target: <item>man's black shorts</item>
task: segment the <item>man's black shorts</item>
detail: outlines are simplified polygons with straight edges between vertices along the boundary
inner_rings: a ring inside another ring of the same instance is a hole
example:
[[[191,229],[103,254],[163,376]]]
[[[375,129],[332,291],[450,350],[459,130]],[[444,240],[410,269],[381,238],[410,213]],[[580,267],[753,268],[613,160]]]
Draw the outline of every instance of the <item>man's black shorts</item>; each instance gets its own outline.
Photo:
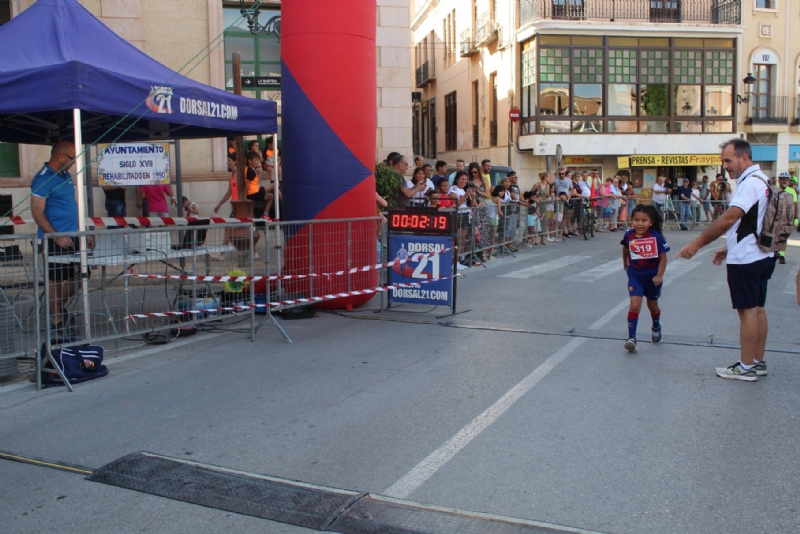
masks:
[[[79,263],[55,263],[49,260],[48,265],[49,279],[51,282],[58,281],[72,280],[77,277],[80,269]],[[57,245],[53,239],[47,239],[48,249],[48,258],[64,255],[74,258],[77,257],[75,253],[78,249],[77,237],[73,237],[76,246],[68,248],[63,248]]]
[[[733,309],[748,309],[765,306],[768,281],[771,277],[775,268],[776,258],[770,257],[748,264],[727,264],[727,277]]]

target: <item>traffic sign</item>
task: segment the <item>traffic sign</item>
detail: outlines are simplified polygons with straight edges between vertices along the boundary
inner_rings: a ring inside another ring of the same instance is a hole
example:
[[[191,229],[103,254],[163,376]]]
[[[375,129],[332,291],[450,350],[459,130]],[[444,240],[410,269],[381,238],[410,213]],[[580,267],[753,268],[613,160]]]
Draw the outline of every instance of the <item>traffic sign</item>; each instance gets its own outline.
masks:
[[[518,122],[519,121],[521,116],[521,112],[519,108],[517,107],[512,107],[509,111],[509,117],[510,121],[514,122]]]
[[[241,79],[243,88],[273,88],[281,86],[281,76],[242,76]]]

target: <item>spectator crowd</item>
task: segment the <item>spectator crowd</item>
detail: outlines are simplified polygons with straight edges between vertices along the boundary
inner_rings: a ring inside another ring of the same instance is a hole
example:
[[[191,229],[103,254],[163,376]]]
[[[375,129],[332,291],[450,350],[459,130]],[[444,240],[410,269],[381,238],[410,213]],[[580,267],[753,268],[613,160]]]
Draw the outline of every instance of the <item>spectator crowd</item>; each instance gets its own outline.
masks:
[[[506,167],[499,173],[489,159],[468,164],[459,158],[453,167],[441,159],[430,165],[420,156],[414,157],[414,168],[410,167],[408,157],[392,152],[382,164],[393,170],[396,186],[393,195],[377,196],[377,202],[383,207],[390,205],[399,209],[430,209],[455,211],[460,255],[459,269],[482,264],[497,256],[540,245],[564,241],[578,236],[587,222],[595,232],[615,232],[628,230],[634,207],[638,204],[653,204],[666,222],[674,222],[681,230],[715,221],[728,207],[733,193],[730,183],[719,173],[712,182],[706,175],[700,179],[684,178],[674,181],[666,176],[658,176],[652,188],[652,196],[637,192],[626,171],[602,178],[599,169],[571,170],[559,167],[555,173],[541,171],[530,190],[521,192],[516,172]],[[788,173],[781,173],[779,187],[797,195],[798,183]]]

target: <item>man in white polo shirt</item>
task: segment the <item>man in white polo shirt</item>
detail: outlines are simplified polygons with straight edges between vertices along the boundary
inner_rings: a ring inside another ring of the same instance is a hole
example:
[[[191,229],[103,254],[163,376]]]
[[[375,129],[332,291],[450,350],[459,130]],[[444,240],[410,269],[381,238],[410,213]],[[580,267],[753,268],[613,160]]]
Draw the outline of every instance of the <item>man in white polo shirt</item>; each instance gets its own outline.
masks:
[[[751,381],[768,374],[764,354],[768,331],[768,324],[765,306],[768,282],[775,268],[774,253],[761,251],[756,241],[768,203],[768,179],[753,162],[750,144],[742,139],[734,139],[723,144],[721,156],[724,167],[732,179],[737,180],[737,188],[730,202],[730,207],[720,216],[699,236],[678,252],[675,257],[692,258],[700,248],[715,241],[722,233],[726,233],[727,246],[715,252],[713,262],[717,266],[727,259],[727,277],[733,308],[737,310],[740,321],[740,338],[741,352],[740,361],[726,368],[716,368],[716,374],[723,378]]]

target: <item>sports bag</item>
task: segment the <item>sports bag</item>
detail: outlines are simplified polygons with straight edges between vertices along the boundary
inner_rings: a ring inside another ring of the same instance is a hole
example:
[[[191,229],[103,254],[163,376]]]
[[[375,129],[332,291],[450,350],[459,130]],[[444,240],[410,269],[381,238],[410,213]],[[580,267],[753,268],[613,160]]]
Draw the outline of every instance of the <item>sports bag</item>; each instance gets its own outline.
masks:
[[[760,233],[753,229],[759,249],[764,252],[776,252],[786,243],[794,228],[795,213],[793,197],[788,193],[773,186],[769,180],[762,180],[767,186],[767,207],[763,216]]]
[[[72,385],[105,376],[109,373],[107,367],[102,365],[104,350],[103,346],[86,345],[74,347],[55,349],[52,353],[53,359]],[[42,370],[42,384],[49,386],[59,386],[64,384],[56,370],[51,367],[49,360]]]

